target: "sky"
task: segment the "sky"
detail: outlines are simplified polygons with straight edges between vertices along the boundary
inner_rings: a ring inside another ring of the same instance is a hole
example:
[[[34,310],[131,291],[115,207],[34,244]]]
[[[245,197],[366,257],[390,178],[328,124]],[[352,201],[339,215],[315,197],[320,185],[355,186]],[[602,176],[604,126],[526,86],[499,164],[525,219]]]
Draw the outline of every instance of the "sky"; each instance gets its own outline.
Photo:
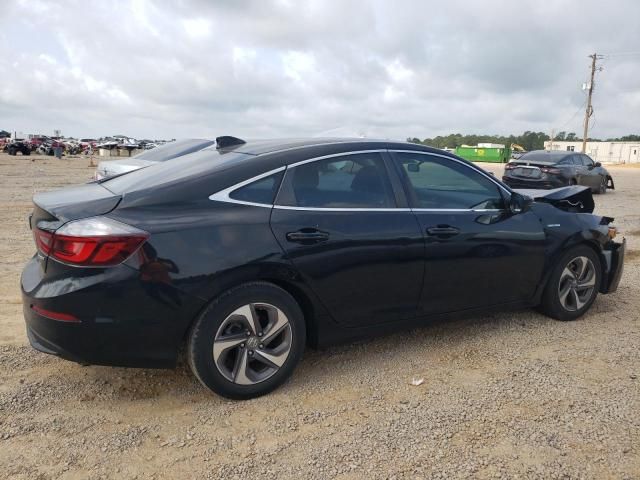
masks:
[[[247,138],[318,136],[361,136],[397,139],[430,137],[452,133],[518,134],[526,130],[575,132],[581,135],[586,96],[581,85],[588,81],[591,52],[604,54],[595,84],[591,137],[604,138],[640,132],[640,2],[636,0],[585,0],[381,1],[320,0],[316,1],[152,0],[0,0],[0,41],[3,46],[0,68],[0,130],[51,135],[56,128],[69,137],[99,137],[119,134],[152,139],[231,135]]]

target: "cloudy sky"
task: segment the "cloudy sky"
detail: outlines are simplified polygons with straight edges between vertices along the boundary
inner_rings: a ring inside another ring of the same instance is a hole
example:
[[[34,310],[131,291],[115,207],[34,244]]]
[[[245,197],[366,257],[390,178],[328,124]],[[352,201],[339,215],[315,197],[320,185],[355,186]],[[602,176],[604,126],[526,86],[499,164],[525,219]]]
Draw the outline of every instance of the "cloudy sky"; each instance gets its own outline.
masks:
[[[60,0],[1,0],[0,5],[0,38],[3,54],[0,63],[0,129],[51,134],[58,128],[66,135],[84,137],[125,134],[140,138],[233,135],[251,137],[341,135],[363,135],[388,138],[427,137],[449,133],[519,133],[525,130],[561,130],[581,132],[585,95],[580,86],[588,78],[590,52],[609,54],[601,63],[604,69],[597,77],[592,136],[605,137],[640,132],[640,2],[636,0],[474,1],[337,1],[130,0],[114,1]]]

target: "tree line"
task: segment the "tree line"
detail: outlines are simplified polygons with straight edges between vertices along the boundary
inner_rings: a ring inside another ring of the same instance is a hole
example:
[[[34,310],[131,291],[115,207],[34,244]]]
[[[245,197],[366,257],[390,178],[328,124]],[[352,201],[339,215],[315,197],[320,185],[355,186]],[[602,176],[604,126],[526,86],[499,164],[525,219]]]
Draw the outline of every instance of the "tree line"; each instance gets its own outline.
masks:
[[[494,143],[507,145],[518,144],[528,151],[544,149],[544,142],[550,140],[550,136],[542,132],[525,131],[522,135],[491,135],[473,134],[465,135],[458,133],[422,139],[416,138],[407,138],[407,141],[443,149],[444,148],[449,148],[453,149],[462,145],[476,145],[479,143]],[[582,139],[574,132],[567,133],[563,131],[554,136],[554,141],[579,141]],[[589,138],[588,141],[640,141],[640,135],[627,135],[617,138],[609,138],[605,140],[594,138]]]

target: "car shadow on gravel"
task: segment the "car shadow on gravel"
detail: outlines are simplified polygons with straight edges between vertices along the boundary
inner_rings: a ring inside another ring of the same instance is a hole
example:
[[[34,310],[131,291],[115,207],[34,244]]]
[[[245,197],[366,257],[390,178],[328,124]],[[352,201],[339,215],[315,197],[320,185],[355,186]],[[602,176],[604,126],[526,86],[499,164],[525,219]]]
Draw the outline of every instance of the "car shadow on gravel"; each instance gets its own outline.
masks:
[[[485,360],[501,354],[494,348],[482,348],[478,339],[490,339],[490,346],[514,340],[510,333],[532,335],[545,325],[556,322],[531,310],[525,310],[434,323],[410,330],[319,350],[307,349],[304,359],[291,380],[277,391],[286,394],[293,394],[311,384],[325,383],[339,385],[348,379],[352,371],[375,371],[393,359],[401,358],[409,364],[418,364],[430,355],[451,359],[476,353]],[[141,369],[94,366],[83,366],[38,353],[23,345],[2,353],[12,358],[7,361],[0,361],[0,371],[10,369],[15,372],[26,368],[25,376],[30,382],[17,387],[15,394],[21,398],[22,410],[47,404],[46,398],[33,392],[33,388],[49,392],[55,401],[65,398],[79,400],[83,402],[118,401],[135,402],[153,400],[162,397],[181,402],[200,403],[223,402],[227,400],[210,393],[200,384],[182,360],[175,369]],[[35,380],[34,370],[40,370]]]

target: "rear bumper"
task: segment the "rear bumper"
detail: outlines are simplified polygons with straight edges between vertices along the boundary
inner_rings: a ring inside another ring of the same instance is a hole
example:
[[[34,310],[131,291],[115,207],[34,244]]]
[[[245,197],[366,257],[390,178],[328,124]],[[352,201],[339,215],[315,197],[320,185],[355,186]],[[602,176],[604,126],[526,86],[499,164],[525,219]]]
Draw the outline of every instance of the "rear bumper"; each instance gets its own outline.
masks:
[[[601,293],[612,293],[616,291],[623,273],[624,267],[624,259],[626,248],[626,239],[623,238],[621,243],[610,242],[603,250],[603,254],[607,265],[607,271],[603,279],[602,285],[600,289]]]
[[[29,341],[33,348],[39,351],[83,364],[88,364],[133,367],[164,368],[174,367],[184,333],[194,315],[202,306],[201,302],[169,286],[159,292],[156,286],[143,284],[139,277],[139,272],[125,265],[106,269],[89,270],[69,267],[68,275],[50,278],[44,274],[36,260],[32,259],[25,267],[21,280],[23,310]],[[70,316],[74,321],[65,319]]]
[[[544,179],[540,180],[530,179],[524,179],[508,176],[502,176],[502,181],[512,188],[537,189],[552,189],[567,186],[567,183],[560,179],[552,178],[554,179]]]

